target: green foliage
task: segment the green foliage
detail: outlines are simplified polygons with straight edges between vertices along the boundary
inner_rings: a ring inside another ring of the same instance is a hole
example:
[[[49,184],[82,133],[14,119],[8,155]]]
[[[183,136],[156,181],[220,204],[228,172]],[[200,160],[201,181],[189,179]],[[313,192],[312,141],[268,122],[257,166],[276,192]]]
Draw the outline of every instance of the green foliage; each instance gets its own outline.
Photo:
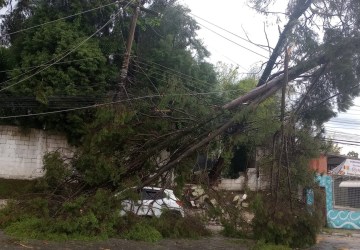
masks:
[[[150,222],[161,234],[165,238],[186,238],[197,239],[201,237],[210,235],[210,231],[206,229],[204,223],[200,218],[191,216],[187,216],[183,218],[174,214],[170,211],[169,211],[162,214],[160,218],[153,218]]]
[[[131,228],[127,234],[125,234],[125,238],[131,240],[143,241],[152,242],[156,242],[162,239],[162,236],[160,232],[150,225],[146,223],[138,223]]]
[[[68,179],[71,175],[71,170],[69,165],[64,162],[60,153],[58,152],[52,152],[54,153],[49,153],[45,154],[43,159],[44,169],[45,173],[44,180],[49,187],[56,187],[58,186]]]
[[[359,154],[357,152],[353,151],[349,151],[347,154],[347,156],[354,157],[354,158],[358,158]]]
[[[1,48],[0,59],[0,66],[2,70],[11,69],[7,74],[1,73],[0,78],[10,81],[6,84],[13,87],[7,89],[6,96],[11,98],[12,102],[16,102],[20,98],[25,98],[31,100],[31,106],[11,108],[5,107],[0,110],[2,115],[37,113],[71,108],[90,105],[104,99],[108,91],[109,83],[114,77],[114,67],[105,60],[110,53],[104,54],[101,48],[103,40],[98,37],[87,39],[98,27],[100,23],[107,21],[113,10],[113,5],[101,8],[101,12],[94,11],[69,19],[53,22],[49,25],[42,25],[28,32],[21,32],[3,38],[9,40],[7,49]],[[52,20],[77,13],[82,10],[87,10],[105,3],[104,1],[93,1],[89,3],[78,1],[72,1],[68,3],[61,1],[48,2],[44,1],[36,2],[18,1],[14,8],[8,11],[2,24],[4,33],[16,31],[31,26],[36,26]],[[85,124],[92,120],[94,113],[90,110],[85,111],[77,111],[42,117],[42,116],[8,120],[4,122],[27,127],[38,128],[65,132],[68,136],[70,142],[78,145],[81,138],[87,132]],[[9,55],[3,61],[2,54]],[[104,28],[103,35],[108,34]]]
[[[266,243],[263,241],[259,241],[257,242],[256,242],[255,246],[252,247],[251,250],[291,250],[291,248],[287,246],[283,245],[278,245],[267,243]]]
[[[223,227],[222,234],[223,235],[227,237],[236,238],[242,238],[246,237],[244,231],[236,227],[237,226],[233,224],[235,223],[231,223],[231,221],[224,221],[226,222],[222,223]]]
[[[279,105],[277,97],[273,97],[266,100],[256,107],[250,106],[245,106],[238,112],[232,115],[237,120],[237,124],[234,127],[234,131],[224,138],[224,143],[226,146],[226,152],[222,153],[231,157],[227,164],[223,175],[226,177],[235,178],[239,178],[239,168],[241,165],[243,172],[246,168],[248,163],[254,160],[255,152],[258,148],[264,145],[268,145],[272,142],[273,136],[280,128],[280,123],[277,118],[279,115]],[[256,85],[256,79],[252,78],[239,79],[237,68],[232,68],[224,64],[218,64],[218,78],[220,83],[218,87],[221,92],[220,96],[227,102],[231,101],[237,97],[246,93],[253,89]],[[241,133],[237,132],[238,129]]]
[[[13,66],[14,62],[14,58],[11,56],[11,52],[9,48],[7,48],[0,46],[0,69],[4,72],[0,72],[0,82],[5,82],[7,79],[6,70],[10,70]]]
[[[11,225],[5,228],[5,232],[11,236],[14,237],[22,239],[38,239],[43,236],[44,232],[44,230],[47,226],[45,221],[43,219],[31,217],[32,218],[26,218],[20,221],[12,223]],[[51,235],[46,235],[49,236]]]
[[[261,240],[267,243],[281,244],[293,247],[307,247],[315,244],[317,232],[319,231],[322,222],[321,217],[318,211],[310,211],[303,205],[298,204],[294,210],[289,209],[285,202],[282,202],[277,206],[282,208],[275,212],[270,208],[274,205],[274,201],[264,201],[264,198],[258,195],[252,204],[253,210],[255,214],[253,221],[253,234],[256,239]]]
[[[41,68],[41,73],[33,76],[35,70],[29,70],[24,73],[22,68],[33,69],[42,64],[51,63],[61,58],[81,42],[86,39],[85,35],[79,31],[77,26],[59,20],[52,25],[39,28],[34,32],[28,33],[17,40],[17,42],[9,49],[17,60],[16,70],[12,71],[10,77],[15,80],[9,82],[9,85],[14,85],[9,89],[8,94],[14,98],[34,97],[35,106],[29,110],[28,106],[26,112],[32,112],[36,113],[56,109],[64,109],[69,108],[69,100],[73,100],[73,104],[79,103],[79,101],[86,101],[90,103],[96,99],[105,95],[107,84],[105,80],[109,71],[105,66],[105,59],[100,49],[97,40],[90,40],[67,55],[66,59],[49,67],[45,67]],[[27,119],[14,120],[17,124],[21,124],[27,127],[33,127],[51,129],[67,133],[72,142],[74,142],[85,133],[84,123],[89,121],[91,117],[91,112],[80,111],[78,112],[66,113],[45,117],[35,117]],[[6,115],[11,114],[11,112],[24,113],[24,109],[19,108],[15,110],[2,109],[1,112]],[[51,100],[55,97],[60,99],[60,104],[54,104]],[[71,97],[71,99],[65,97]]]
[[[80,196],[71,201],[69,200],[59,204],[57,201],[40,198],[37,198],[9,204],[6,208],[0,211],[1,218],[0,225],[9,235],[20,238],[35,239],[63,240],[74,239],[104,239],[116,235],[118,231],[118,225],[121,225],[122,218],[119,217],[119,204],[113,197],[109,191],[99,189],[94,195],[86,197]]]

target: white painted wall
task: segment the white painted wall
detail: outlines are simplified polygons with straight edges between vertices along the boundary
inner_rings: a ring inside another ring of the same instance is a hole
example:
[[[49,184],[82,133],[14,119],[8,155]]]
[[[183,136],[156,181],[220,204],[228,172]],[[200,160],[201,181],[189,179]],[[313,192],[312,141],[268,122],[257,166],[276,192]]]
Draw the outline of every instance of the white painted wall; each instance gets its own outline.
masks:
[[[68,144],[65,136],[48,132],[43,130],[31,129],[25,132],[19,128],[14,126],[0,126],[0,178],[13,179],[31,179],[43,176],[43,155],[47,152],[59,151],[64,154],[71,154],[71,148]]]
[[[235,179],[221,179],[220,184],[219,182],[218,188],[222,190],[233,191],[243,191],[245,186],[245,176],[240,176],[239,178]]]
[[[257,178],[256,169],[254,168],[248,168],[246,174],[246,179],[243,172],[238,179],[221,179],[221,180],[218,186],[219,189],[230,191],[243,191],[245,187],[248,187],[251,191],[264,190],[269,187],[269,183],[264,176],[260,174],[259,178]]]

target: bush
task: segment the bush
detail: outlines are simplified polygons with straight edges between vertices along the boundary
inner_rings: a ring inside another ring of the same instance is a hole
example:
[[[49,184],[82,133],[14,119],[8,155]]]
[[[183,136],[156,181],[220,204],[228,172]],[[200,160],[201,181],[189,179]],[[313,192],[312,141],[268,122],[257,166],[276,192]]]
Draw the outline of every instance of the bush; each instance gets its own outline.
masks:
[[[223,226],[222,235],[223,235],[227,237],[236,238],[245,238],[246,236],[244,232],[236,227],[234,224],[234,223],[225,222],[221,224],[223,225]]]
[[[156,242],[162,239],[162,236],[160,232],[150,225],[146,223],[139,223],[134,226],[125,234],[125,238],[130,240],[143,241],[152,242]]]
[[[100,189],[94,195],[86,196],[79,196],[75,199],[60,203],[53,200],[39,197],[8,204],[8,206],[0,211],[0,227],[4,229],[7,233],[15,237],[24,238],[30,238],[55,240],[78,239],[103,239],[117,235],[118,227],[124,225],[123,220],[119,215],[117,202],[113,200],[113,195],[108,191]]]
[[[150,223],[161,233],[164,238],[189,238],[196,239],[201,237],[210,235],[210,231],[206,229],[203,223],[199,217],[188,216],[184,218],[175,215],[170,211],[161,214],[163,215],[159,218],[153,218]]]
[[[5,232],[10,235],[17,238],[29,238],[38,239],[41,234],[42,236],[42,229],[46,227],[45,226],[44,220],[39,219],[34,217],[29,217],[31,218],[25,218],[20,221],[15,222],[5,228]]]
[[[274,210],[269,208],[272,203],[268,201],[266,206],[261,197],[257,195],[252,205],[255,215],[253,222],[253,232],[255,239],[262,240],[267,243],[281,244],[296,248],[301,247],[307,247],[316,243],[316,235],[320,228],[321,224],[321,216],[315,211],[309,212],[304,205],[300,204],[293,211],[284,204],[278,203],[278,209],[273,213],[269,212]]]
[[[266,243],[263,241],[258,241],[252,249],[253,250],[291,250],[291,248],[283,245],[277,245]]]

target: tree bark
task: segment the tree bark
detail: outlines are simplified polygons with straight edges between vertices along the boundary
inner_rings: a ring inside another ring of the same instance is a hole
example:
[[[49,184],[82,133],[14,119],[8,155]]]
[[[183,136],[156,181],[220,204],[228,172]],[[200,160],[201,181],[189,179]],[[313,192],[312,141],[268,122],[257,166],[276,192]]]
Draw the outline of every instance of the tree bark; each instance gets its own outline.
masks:
[[[286,41],[287,38],[292,29],[295,25],[299,17],[308,9],[312,2],[312,0],[301,0],[294,9],[295,9],[293,13],[291,14],[288,22],[285,26],[284,30],[281,33],[275,48],[274,49],[264,70],[262,76],[261,76],[257,85],[258,86],[264,85],[267,81],[276,62],[276,61],[285,45]]]

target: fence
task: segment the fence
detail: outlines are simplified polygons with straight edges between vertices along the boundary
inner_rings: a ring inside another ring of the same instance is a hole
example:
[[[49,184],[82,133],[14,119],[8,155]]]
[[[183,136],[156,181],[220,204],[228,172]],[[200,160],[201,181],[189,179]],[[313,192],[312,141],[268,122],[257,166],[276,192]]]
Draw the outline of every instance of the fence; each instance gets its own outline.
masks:
[[[360,177],[350,176],[333,175],[333,203],[334,208],[337,208],[351,210],[360,210]]]

